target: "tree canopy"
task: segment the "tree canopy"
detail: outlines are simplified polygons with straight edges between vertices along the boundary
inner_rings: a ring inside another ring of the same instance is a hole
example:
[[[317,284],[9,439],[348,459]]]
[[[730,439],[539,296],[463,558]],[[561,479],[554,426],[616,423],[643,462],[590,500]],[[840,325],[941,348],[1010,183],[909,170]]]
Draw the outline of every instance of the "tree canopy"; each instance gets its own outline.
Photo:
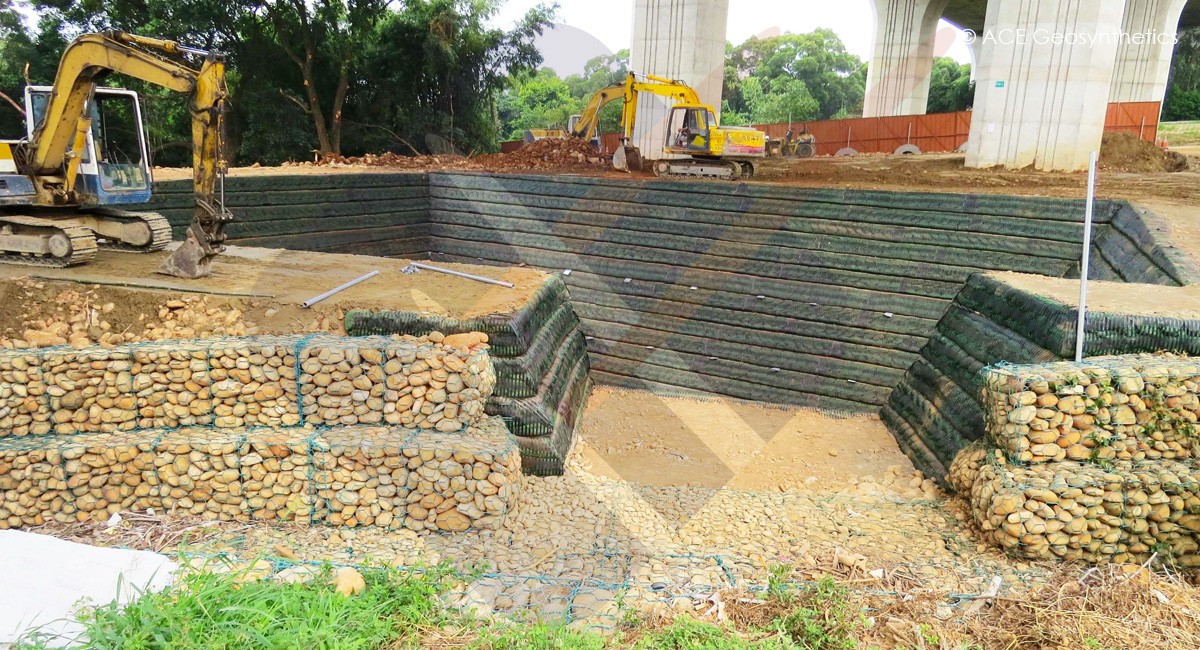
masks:
[[[860,58],[846,51],[839,37],[831,30],[822,28],[803,34],[787,34],[766,38],[753,37],[738,46],[728,46],[723,94],[729,110],[745,116],[752,122],[763,122],[759,117],[770,117],[772,122],[788,121],[786,113],[792,111],[795,120],[827,119],[837,116],[861,114],[867,66]],[[750,79],[757,79],[756,83],[746,84]]]
[[[927,107],[927,113],[941,113],[962,111],[972,107],[975,87],[971,79],[971,66],[967,64],[960,64],[948,57],[939,57],[933,61]]]
[[[590,60],[582,73],[561,77],[542,65],[533,41],[552,23],[558,5],[538,5],[507,31],[490,24],[503,0],[177,0],[29,0],[40,16],[32,27],[11,0],[0,2],[0,137],[23,136],[22,95],[25,84],[51,84],[60,56],[74,34],[115,28],[227,53],[232,102],[227,147],[233,162],[269,164],[335,154],[494,151],[503,139],[519,139],[527,128],[564,128],[597,89],[622,82],[630,66],[628,50]],[[723,84],[722,120],[730,125],[799,122],[861,115],[867,64],[847,50],[833,30],[819,29],[803,34],[785,34],[727,45]],[[141,93],[155,163],[186,166],[190,161],[190,117],[185,97],[117,75],[107,83],[131,88]],[[1162,119],[1200,120],[1200,28],[1180,33]],[[928,112],[949,112],[970,108],[974,92],[970,66],[943,57],[933,61]],[[619,131],[620,102],[613,102],[601,116],[602,131]]]
[[[1163,121],[1200,120],[1200,28],[1192,28],[1179,34],[1179,39],[1175,49],[1167,95],[1162,116]]]
[[[512,140],[521,139],[526,129],[568,128],[570,116],[580,114],[590,97],[602,88],[623,82],[628,73],[629,51],[622,50],[614,54],[595,57],[586,63],[582,74],[573,74],[561,79],[552,69],[544,68],[535,74],[519,75],[501,97],[499,104],[499,116],[504,137]],[[603,133],[620,131],[620,102],[613,102],[602,111],[600,129]]]
[[[20,102],[28,62],[30,84],[50,84],[61,53],[74,33],[114,29],[174,40],[228,54],[232,105],[228,134],[230,154],[240,162],[275,163],[320,155],[391,151],[408,153],[450,148],[466,151],[494,150],[498,145],[497,100],[512,80],[535,70],[543,62],[533,42],[552,21],[557,5],[534,7],[510,31],[489,26],[502,0],[407,0],[402,4],[370,0],[32,0],[42,18],[36,30],[27,29],[9,0],[5,0],[0,16],[0,90]],[[158,164],[189,164],[190,120],[185,97],[129,79],[113,78],[110,83],[135,89],[143,95],[154,156]],[[22,121],[15,109],[0,107],[0,134],[17,136]]]

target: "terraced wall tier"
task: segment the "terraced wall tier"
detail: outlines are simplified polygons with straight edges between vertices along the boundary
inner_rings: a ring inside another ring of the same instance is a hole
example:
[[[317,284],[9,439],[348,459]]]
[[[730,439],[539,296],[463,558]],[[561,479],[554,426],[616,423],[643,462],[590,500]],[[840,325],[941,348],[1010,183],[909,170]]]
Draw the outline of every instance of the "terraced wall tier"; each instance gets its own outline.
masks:
[[[513,313],[461,319],[409,312],[350,310],[346,316],[346,331],[353,335],[390,334],[422,335],[432,331],[447,333],[484,332],[489,336],[489,355],[496,368],[496,386],[486,405],[487,413],[503,416],[511,432],[519,439],[525,472],[538,475],[561,474],[591,388],[588,357],[583,333],[561,277],[551,275],[534,296]]]
[[[1034,364],[1074,357],[1076,307],[1034,291],[1020,288],[1002,274],[977,274],[967,280],[883,408],[880,415],[917,467],[928,475],[944,481],[956,454],[987,431],[982,400],[985,367],[1004,361],[1016,364]],[[1084,354],[1088,357],[1164,350],[1190,354],[1200,353],[1200,320],[1095,310],[1088,313]]]
[[[419,531],[459,532],[474,528],[495,529],[516,506],[520,476],[520,453],[500,418],[487,418],[457,435],[389,426],[351,426],[326,429],[261,427],[252,429],[188,428],[0,438],[0,529],[39,525],[48,521],[71,522],[104,521],[114,513],[149,509],[187,513],[209,519],[236,521],[277,520],[346,527],[372,526]]]
[[[1108,226],[1096,232],[1093,242],[1089,277],[1100,280],[1150,284],[1160,284],[1181,286],[1200,282],[1200,270],[1193,259],[1170,243],[1164,235],[1168,229],[1163,219],[1145,208],[1119,202]],[[1079,277],[1078,265],[1075,265],[1067,277]]]
[[[983,403],[989,440],[1016,463],[1031,464],[1069,460],[1102,463],[1118,460],[1164,460],[1193,458],[1196,451],[1197,422],[1200,418],[1200,367],[1192,359],[1135,355],[1087,360],[1083,363],[1067,362],[1017,366],[1006,364],[985,369]]]
[[[395,257],[422,257],[430,250],[427,177],[423,174],[401,173],[326,173],[228,177],[225,184],[226,205],[237,218],[225,228],[230,243],[237,245]],[[146,208],[165,215],[173,225],[174,239],[181,240],[192,217],[194,204],[191,181],[168,181],[155,184],[153,201]]]
[[[970,500],[970,513],[986,538],[1016,557],[1108,563],[1147,562],[1152,557],[1187,567],[1200,566],[1200,470],[1194,456],[1198,410],[1197,383],[1200,368],[1189,358],[1161,354],[1112,356],[1041,364],[1003,364],[986,369],[981,400],[987,412],[987,437],[962,449],[952,463],[948,483]]]
[[[1193,461],[1118,461],[1108,466],[1068,461],[1022,467],[1005,463],[1001,455],[991,452],[972,483],[969,495],[971,513],[985,538],[1014,556],[1039,560],[1058,559],[1094,563],[1147,563],[1155,553],[1160,560],[1190,568],[1200,566],[1200,470]]]
[[[106,347],[0,350],[0,438],[109,432],[212,425],[220,428],[253,427],[335,426],[381,424],[454,433],[480,421],[495,383],[495,371],[485,350],[464,350],[429,342],[382,337],[351,338],[331,336],[259,337],[157,342]]]

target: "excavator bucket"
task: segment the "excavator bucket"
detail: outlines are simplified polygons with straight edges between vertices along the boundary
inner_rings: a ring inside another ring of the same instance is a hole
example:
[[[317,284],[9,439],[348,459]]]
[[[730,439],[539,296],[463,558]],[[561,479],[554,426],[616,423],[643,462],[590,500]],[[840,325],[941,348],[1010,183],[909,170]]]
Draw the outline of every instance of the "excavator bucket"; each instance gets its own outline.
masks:
[[[629,172],[634,171],[641,171],[642,165],[642,161],[639,149],[631,145],[624,145],[617,148],[613,157],[613,166],[616,170]]]
[[[195,279],[207,276],[211,273],[211,261],[215,253],[211,251],[207,251],[197,240],[190,231],[180,247],[170,254],[157,269],[157,273],[161,274],[190,279]]]
[[[617,147],[614,153],[612,161],[613,168],[619,171],[623,171],[628,172],[626,147]]]

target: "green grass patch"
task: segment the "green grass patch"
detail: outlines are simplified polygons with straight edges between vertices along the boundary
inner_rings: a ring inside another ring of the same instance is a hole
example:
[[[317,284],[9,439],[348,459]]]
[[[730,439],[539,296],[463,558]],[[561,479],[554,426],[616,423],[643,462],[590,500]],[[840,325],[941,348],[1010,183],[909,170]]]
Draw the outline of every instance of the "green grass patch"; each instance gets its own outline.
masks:
[[[245,650],[402,650],[412,648],[461,648],[474,650],[601,650],[605,648],[633,648],[637,650],[846,650],[857,647],[855,636],[861,625],[861,614],[850,602],[846,591],[830,580],[799,588],[783,584],[790,570],[773,571],[770,589],[752,612],[734,612],[727,623],[713,624],[684,615],[672,621],[650,621],[627,609],[621,623],[607,633],[575,630],[561,624],[527,623],[499,617],[476,620],[444,605],[442,596],[469,576],[456,575],[444,566],[413,572],[384,568],[362,570],[367,587],[360,595],[349,597],[335,593],[328,568],[306,584],[289,584],[271,580],[244,580],[241,574],[191,574],[163,592],[147,594],[127,606],[104,605],[82,613],[90,650],[206,650],[215,648]],[[36,640],[17,645],[15,650],[38,650],[48,646]]]
[[[192,574],[165,591],[145,595],[124,607],[111,604],[91,609],[82,616],[91,650],[180,650],[301,648],[307,650],[379,649],[424,627],[442,624],[446,621],[438,600],[447,572],[437,569],[422,574],[404,574],[390,569],[371,569],[362,571],[368,588],[356,597],[346,597],[333,590],[328,569],[307,584],[289,584],[272,581],[241,581],[238,574]],[[34,649],[45,647],[41,641],[16,647]]]
[[[517,624],[512,626],[486,627],[479,631],[479,636],[463,647],[478,650],[602,650],[609,646],[606,639],[597,633],[573,631],[561,625],[541,624]]]
[[[1200,121],[1188,121],[1186,122],[1164,122],[1159,124],[1158,138],[1167,140],[1170,145],[1177,146],[1200,145]]]

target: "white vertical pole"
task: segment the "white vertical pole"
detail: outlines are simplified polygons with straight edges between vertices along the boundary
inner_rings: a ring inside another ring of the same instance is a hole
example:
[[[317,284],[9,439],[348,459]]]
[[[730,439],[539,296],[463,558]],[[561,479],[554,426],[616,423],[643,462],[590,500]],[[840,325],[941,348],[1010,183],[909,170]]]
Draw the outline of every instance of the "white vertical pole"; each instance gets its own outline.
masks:
[[[1095,186],[1098,157],[1098,151],[1093,151],[1090,155],[1089,163],[1088,180],[1080,276],[1080,293],[1078,309],[1075,362],[1082,361],[1084,348],[1085,326],[1087,303],[1087,289],[1089,270],[1095,191]]]

